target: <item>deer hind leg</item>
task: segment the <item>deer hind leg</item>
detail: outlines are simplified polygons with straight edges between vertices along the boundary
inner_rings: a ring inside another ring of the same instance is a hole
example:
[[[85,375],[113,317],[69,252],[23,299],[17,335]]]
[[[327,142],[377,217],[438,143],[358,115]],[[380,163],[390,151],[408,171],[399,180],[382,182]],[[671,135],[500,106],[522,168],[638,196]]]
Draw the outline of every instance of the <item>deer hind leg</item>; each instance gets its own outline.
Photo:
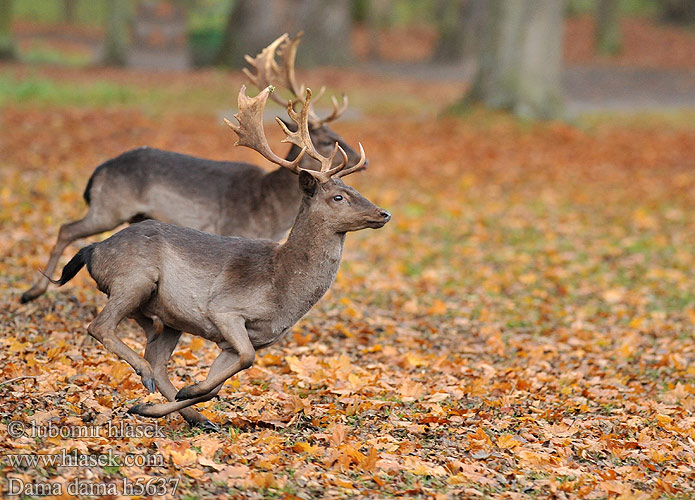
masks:
[[[142,315],[138,315],[134,318],[145,331],[147,336],[147,345],[145,351],[145,358],[150,364],[154,372],[154,378],[157,389],[170,401],[174,401],[177,390],[170,380],[167,371],[167,364],[177,344],[182,332],[165,326],[163,330],[158,334],[153,324],[152,320]],[[183,408],[180,413],[190,426],[198,426],[204,429],[218,431],[219,427],[204,416],[192,408]]]
[[[103,344],[106,349],[115,354],[132,366],[136,373],[141,376],[144,386],[153,393],[156,387],[153,368],[148,361],[130,348],[116,335],[116,329],[122,320],[136,312],[141,305],[148,300],[156,285],[154,279],[138,286],[132,276],[128,276],[129,284],[125,290],[119,290],[112,286],[108,302],[88,327],[89,334]]]
[[[102,210],[101,211],[90,207],[90,210],[84,218],[80,220],[64,224],[60,228],[57,240],[50,253],[50,256],[44,272],[45,276],[40,277],[30,289],[23,293],[20,299],[21,303],[26,303],[36,298],[45,293],[49,284],[48,276],[52,276],[63,252],[69,244],[78,239],[97,234],[110,230],[118,226],[123,221]]]

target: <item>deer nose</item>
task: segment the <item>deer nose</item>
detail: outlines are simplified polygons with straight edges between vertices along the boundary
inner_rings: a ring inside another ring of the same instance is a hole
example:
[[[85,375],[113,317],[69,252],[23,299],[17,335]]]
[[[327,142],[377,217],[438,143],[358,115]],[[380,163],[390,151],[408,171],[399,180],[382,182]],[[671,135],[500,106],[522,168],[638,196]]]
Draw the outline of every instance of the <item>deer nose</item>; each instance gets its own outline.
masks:
[[[387,222],[390,220],[391,216],[391,214],[387,211],[382,209],[381,211],[380,209],[379,215]]]

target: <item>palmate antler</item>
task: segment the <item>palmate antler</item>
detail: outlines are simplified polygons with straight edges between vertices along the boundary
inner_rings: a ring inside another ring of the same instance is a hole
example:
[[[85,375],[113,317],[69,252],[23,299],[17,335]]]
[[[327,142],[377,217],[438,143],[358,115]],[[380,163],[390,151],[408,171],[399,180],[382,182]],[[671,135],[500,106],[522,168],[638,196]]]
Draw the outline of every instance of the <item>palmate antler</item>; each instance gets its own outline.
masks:
[[[248,55],[244,57],[255,73],[246,67],[242,70],[252,84],[260,90],[270,85],[288,89],[295,98],[290,101],[293,107],[304,99],[301,98],[305,93],[305,87],[297,84],[295,76],[295,62],[297,47],[304,32],[299,32],[293,41],[286,32],[266,47],[254,58]],[[338,119],[345,111],[348,105],[347,95],[343,94],[343,102],[341,106],[335,97],[332,97],[333,109],[332,113],[324,118],[319,118],[310,108],[308,115],[309,122],[313,128],[317,128],[325,124]],[[274,94],[270,97],[276,102],[284,106],[289,103],[282,100],[279,95]],[[316,98],[320,98],[326,90],[323,86]],[[275,61],[276,53],[282,62],[282,67]]]
[[[246,146],[256,151],[273,163],[289,169],[298,174],[303,170],[308,172],[324,182],[333,177],[342,177],[359,170],[363,168],[366,158],[364,150],[360,142],[360,160],[353,166],[346,168],[348,159],[344,150],[336,143],[331,155],[326,157],[318,153],[311,140],[308,121],[311,97],[311,90],[306,88],[306,94],[301,111],[295,112],[292,102],[287,105],[288,116],[297,124],[297,132],[291,132],[282,120],[275,118],[287,137],[281,142],[289,142],[301,148],[300,153],[294,161],[285,160],[274,153],[271,149],[266,139],[263,127],[263,114],[267,100],[273,93],[274,87],[269,85],[255,97],[251,98],[246,95],[246,87],[242,85],[238,98],[238,113],[234,115],[240,125],[236,125],[225,119],[226,124],[237,134],[238,139],[235,145]],[[319,171],[310,170],[299,167],[300,161],[305,153],[320,163],[321,167]],[[339,152],[342,157],[341,163],[335,167],[331,166]]]

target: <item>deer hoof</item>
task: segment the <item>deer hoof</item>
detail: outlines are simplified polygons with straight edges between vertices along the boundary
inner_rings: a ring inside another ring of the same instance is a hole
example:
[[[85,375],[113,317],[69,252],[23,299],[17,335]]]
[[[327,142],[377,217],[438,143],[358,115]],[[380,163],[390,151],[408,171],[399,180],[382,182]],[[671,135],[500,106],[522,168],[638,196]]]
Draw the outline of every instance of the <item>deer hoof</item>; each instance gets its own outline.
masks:
[[[135,405],[128,409],[127,413],[132,414],[143,416],[150,416],[147,410],[154,405],[151,403],[141,403]]]
[[[217,424],[207,419],[206,420],[199,422],[196,423],[195,426],[201,429],[206,432],[220,432],[220,428]]]
[[[200,396],[197,389],[198,384],[194,384],[192,385],[186,386],[179,390],[175,396],[175,400],[178,401],[190,399]]]
[[[42,294],[40,293],[36,293],[33,288],[23,293],[20,298],[20,302],[21,304],[25,304],[33,300]]]
[[[143,378],[143,383],[144,385],[150,393],[154,393],[156,389],[156,387],[155,382],[153,378]]]

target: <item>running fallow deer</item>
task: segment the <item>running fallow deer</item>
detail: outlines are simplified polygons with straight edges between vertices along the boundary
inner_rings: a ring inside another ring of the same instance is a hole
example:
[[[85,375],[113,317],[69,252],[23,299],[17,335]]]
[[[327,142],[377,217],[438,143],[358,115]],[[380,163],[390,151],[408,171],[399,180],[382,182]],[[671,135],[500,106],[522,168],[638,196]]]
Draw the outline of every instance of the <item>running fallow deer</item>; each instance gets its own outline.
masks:
[[[246,163],[215,161],[142,146],[98,165],[88,182],[83,195],[89,210],[83,219],[62,225],[45,269],[36,283],[20,297],[25,304],[45,293],[50,281],[45,277],[52,275],[65,248],[73,241],[114,229],[121,224],[153,219],[216,234],[281,240],[292,225],[303,194],[297,187],[295,175],[291,170],[282,167],[270,172]],[[294,95],[293,106],[301,102],[304,88],[297,85],[294,70],[295,55],[301,34],[293,40],[285,33],[253,58],[247,56],[248,63],[256,72],[245,69],[245,75],[260,89],[276,84],[287,89]],[[345,97],[341,106],[333,98],[333,112],[325,118],[319,118],[313,110],[309,109],[309,130],[313,143],[321,154],[329,155],[337,141],[353,163],[359,159],[358,154],[325,124],[340,118],[348,104]],[[317,169],[320,163],[306,154],[299,165],[304,169]],[[293,144],[286,157],[290,161],[296,159],[300,149]],[[274,93],[272,98],[285,107],[288,103]],[[283,63],[276,63],[276,53]]]
[[[384,226],[392,217],[388,212],[374,205],[353,188],[342,182],[341,178],[362,168],[367,159],[360,143],[360,160],[349,168],[347,155],[337,142],[329,157],[321,155],[311,142],[308,120],[311,91],[307,89],[304,105],[298,113],[288,105],[288,113],[297,126],[294,132],[278,119],[288,141],[301,149],[299,155],[292,161],[281,158],[272,151],[264,135],[262,113],[273,87],[268,87],[254,98],[249,98],[243,86],[238,99],[237,125],[227,122],[238,136],[237,145],[250,147],[275,164],[297,174],[302,197],[296,218],[286,242],[281,244],[268,240],[218,236],[157,221],[147,221],[129,226],[104,241],[84,247],[67,263],[57,284],[64,285],[85,265],[100,290],[108,295],[108,302],[87,329],[108,350],[130,363],[150,392],[156,388],[168,399],[167,403],[134,405],[129,411],[142,416],[160,417],[179,410],[189,423],[215,427],[190,406],[214,398],[228,378],[252,365],[257,351],[277,342],[329,289],[337,273],[347,232]],[[177,391],[167,375],[167,363],[183,330],[216,343],[222,349],[205,380]],[[144,359],[116,336],[117,325],[126,317],[132,317],[145,329],[147,341]],[[321,163],[318,171],[300,167],[304,154]],[[338,165],[333,167],[335,157],[341,158]]]

